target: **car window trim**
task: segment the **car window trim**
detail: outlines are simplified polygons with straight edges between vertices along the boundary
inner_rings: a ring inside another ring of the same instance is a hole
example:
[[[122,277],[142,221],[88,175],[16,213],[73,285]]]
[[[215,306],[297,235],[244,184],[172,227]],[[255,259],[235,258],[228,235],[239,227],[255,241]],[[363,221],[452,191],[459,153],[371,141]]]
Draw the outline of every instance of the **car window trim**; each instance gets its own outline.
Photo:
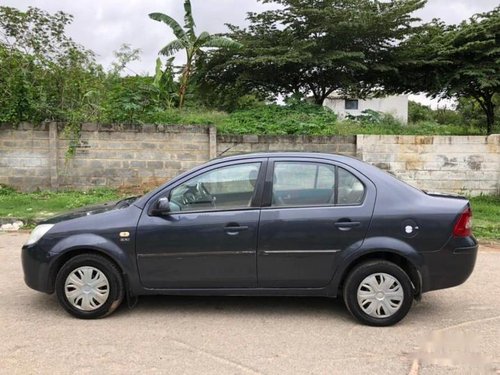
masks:
[[[300,205],[278,206],[273,206],[263,207],[261,208],[267,210],[272,209],[288,209],[293,208],[291,209],[308,208],[332,208],[353,207],[360,207],[364,205],[364,200],[362,203],[356,204],[329,204],[307,205]]]
[[[335,165],[335,175],[334,194],[334,205],[338,206],[338,195],[339,187],[338,189],[339,183],[339,166],[337,165]],[[366,191],[364,184],[363,185],[364,191]],[[364,200],[364,195],[361,203],[362,204]]]
[[[168,214],[169,216],[178,215],[191,214],[212,213],[230,212],[239,211],[253,211],[262,209],[259,207],[241,207],[239,208],[215,209],[211,210],[199,210],[179,211],[175,211]]]

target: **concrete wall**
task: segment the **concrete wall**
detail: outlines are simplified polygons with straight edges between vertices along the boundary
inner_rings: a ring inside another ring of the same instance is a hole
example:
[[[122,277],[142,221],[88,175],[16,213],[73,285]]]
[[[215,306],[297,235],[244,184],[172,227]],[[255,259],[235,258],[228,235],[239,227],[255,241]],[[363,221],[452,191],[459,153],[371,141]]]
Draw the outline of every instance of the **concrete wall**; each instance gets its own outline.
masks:
[[[23,190],[48,189],[88,188],[104,186],[115,187],[126,186],[157,185],[175,176],[181,171],[187,170],[206,161],[215,156],[215,148],[210,149],[211,128],[203,126],[110,125],[84,124],[74,157],[67,157],[69,140],[59,124],[51,123],[38,127],[28,124],[22,124],[18,129],[5,125],[0,128],[0,182]]]
[[[49,162],[50,158],[50,144],[48,126],[47,124],[35,127],[29,124],[21,124],[17,129],[11,126],[3,125],[0,128],[0,183],[23,189],[31,189],[37,186],[45,187],[51,187]]]
[[[39,126],[23,124],[17,127],[0,125],[0,184],[6,184],[22,190],[49,189],[89,188],[103,186],[113,187],[156,186],[180,173],[219,155],[228,155],[246,152],[273,151],[307,151],[336,153],[354,156],[388,171],[413,185],[427,190],[473,194],[500,194],[500,135],[484,136],[377,136],[369,135],[347,136],[253,136],[217,135],[214,127],[202,126],[181,126],[145,125],[141,126],[84,124],[74,158],[66,158],[69,142],[60,125],[53,123]]]
[[[339,97],[330,97],[325,100],[324,105],[325,106],[331,109],[342,119],[349,115],[357,116],[361,115],[363,111],[368,109],[392,115],[404,124],[408,123],[408,95],[398,95],[396,96],[390,96],[378,98],[371,98],[363,100],[359,99],[358,102],[358,109],[345,109],[345,98]]]
[[[431,191],[464,193],[476,195],[481,194],[500,194],[500,135],[482,136],[393,136],[357,135],[357,157],[367,162],[389,171],[401,179],[422,189]]]
[[[356,155],[356,136],[267,136],[245,135],[219,135],[217,138],[217,154],[229,155],[241,153],[276,151],[303,151],[316,152],[337,153],[352,156]]]

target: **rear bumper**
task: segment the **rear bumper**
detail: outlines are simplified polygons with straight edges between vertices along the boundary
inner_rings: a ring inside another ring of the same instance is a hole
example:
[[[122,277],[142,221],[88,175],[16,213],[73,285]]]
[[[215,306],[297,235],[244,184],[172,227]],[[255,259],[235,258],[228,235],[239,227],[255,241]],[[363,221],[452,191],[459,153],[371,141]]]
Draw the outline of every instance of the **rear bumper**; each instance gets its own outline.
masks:
[[[478,245],[474,237],[468,237],[464,238],[452,238],[444,248],[436,252],[422,253],[424,260],[424,265],[421,270],[422,278],[422,292],[425,292],[457,286],[465,282],[469,277],[473,271],[476,261],[478,250]]]
[[[31,246],[23,246],[21,254],[23,271],[24,273],[24,282],[31,288],[38,291],[50,294],[54,292],[53,286],[50,284],[49,254],[36,244]]]

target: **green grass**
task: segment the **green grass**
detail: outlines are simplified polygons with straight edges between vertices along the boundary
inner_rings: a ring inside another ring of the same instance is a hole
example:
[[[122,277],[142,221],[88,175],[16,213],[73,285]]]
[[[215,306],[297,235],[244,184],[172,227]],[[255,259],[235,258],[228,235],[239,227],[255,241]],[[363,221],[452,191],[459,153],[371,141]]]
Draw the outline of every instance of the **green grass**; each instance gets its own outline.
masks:
[[[17,192],[12,189],[0,186],[0,218],[7,218],[12,217],[20,220],[28,224],[28,226],[33,226],[35,222],[51,216],[58,213],[84,206],[119,199],[120,195],[117,191],[109,189],[98,189],[85,192],[73,191],[51,192],[45,191],[30,193],[23,193]]]
[[[45,191],[30,193],[21,193],[0,185],[0,218],[7,218],[9,217],[19,219],[31,226],[37,221],[55,214],[83,206],[93,204],[109,201],[116,200],[124,195],[113,189],[98,189],[85,192],[74,191],[52,192]],[[483,240],[487,240],[500,241],[500,196],[479,196],[470,199],[473,209],[473,229],[475,236]]]
[[[500,241],[500,196],[481,196],[477,197],[474,197],[470,199],[473,211],[473,232],[475,236],[483,240],[489,240]]]

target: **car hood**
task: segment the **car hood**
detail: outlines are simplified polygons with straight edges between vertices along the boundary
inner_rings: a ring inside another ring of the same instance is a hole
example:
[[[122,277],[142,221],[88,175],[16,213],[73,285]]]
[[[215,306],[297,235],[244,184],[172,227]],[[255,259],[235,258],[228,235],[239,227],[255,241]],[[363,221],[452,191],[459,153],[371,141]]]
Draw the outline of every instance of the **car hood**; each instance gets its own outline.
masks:
[[[112,201],[97,205],[92,205],[83,207],[56,215],[45,220],[38,224],[55,224],[60,222],[69,220],[74,219],[85,216],[89,216],[98,214],[113,210],[121,209],[127,207],[134,201],[138,198],[136,196],[116,201]]]

